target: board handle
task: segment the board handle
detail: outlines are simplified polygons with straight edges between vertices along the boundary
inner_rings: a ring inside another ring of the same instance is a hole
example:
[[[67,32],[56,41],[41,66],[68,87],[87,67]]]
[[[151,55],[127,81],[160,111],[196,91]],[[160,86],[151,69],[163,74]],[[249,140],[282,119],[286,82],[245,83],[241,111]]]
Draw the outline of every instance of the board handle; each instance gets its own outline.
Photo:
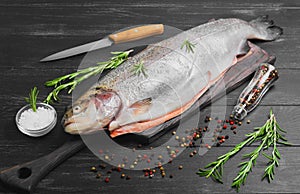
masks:
[[[17,165],[7,169],[0,172],[0,181],[4,186],[8,186],[9,188],[18,192],[27,193],[31,193],[42,178],[48,174],[52,170],[65,160],[85,147],[85,145],[81,139],[76,138],[68,141],[60,147],[47,155],[32,161],[23,164]]]
[[[151,24],[153,25],[149,25],[137,27],[124,31],[112,34],[108,36],[115,44],[119,43],[132,41],[144,38],[151,36],[162,34],[164,32],[164,28],[163,24]]]

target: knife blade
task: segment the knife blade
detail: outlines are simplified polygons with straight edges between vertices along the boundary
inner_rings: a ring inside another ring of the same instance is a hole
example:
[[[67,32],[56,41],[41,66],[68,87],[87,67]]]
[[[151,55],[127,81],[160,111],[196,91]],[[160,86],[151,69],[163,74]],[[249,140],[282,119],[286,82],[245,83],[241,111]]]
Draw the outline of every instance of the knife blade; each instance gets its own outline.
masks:
[[[61,51],[46,57],[40,60],[40,62],[44,62],[49,61],[56,60],[88,52],[102,48],[108,47],[114,44],[122,43],[137,40],[151,36],[162,34],[164,32],[164,28],[163,24],[153,24],[151,25],[146,25],[133,28],[123,31],[117,33],[111,34],[104,38],[103,39],[92,42]]]

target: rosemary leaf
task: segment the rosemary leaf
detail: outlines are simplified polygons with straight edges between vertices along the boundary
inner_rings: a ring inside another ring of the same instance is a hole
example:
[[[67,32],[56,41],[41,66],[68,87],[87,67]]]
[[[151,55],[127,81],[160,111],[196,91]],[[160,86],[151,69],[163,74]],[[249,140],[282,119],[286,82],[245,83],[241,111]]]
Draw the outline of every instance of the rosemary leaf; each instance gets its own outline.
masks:
[[[25,99],[26,102],[29,103],[33,111],[36,112],[36,106],[37,98],[39,91],[38,92],[37,87],[35,87],[32,89],[31,90],[29,94],[29,99],[27,96]]]
[[[133,66],[133,70],[132,70],[134,74],[140,76],[138,75],[142,74],[146,77],[147,77],[146,70],[144,66],[144,62],[142,61],[140,61],[140,62],[136,64]]]
[[[192,43],[188,40],[185,40],[182,44],[180,48],[183,49],[185,46],[185,51],[188,53],[192,52],[193,54],[194,52],[194,50],[193,50],[195,46],[196,45]]]

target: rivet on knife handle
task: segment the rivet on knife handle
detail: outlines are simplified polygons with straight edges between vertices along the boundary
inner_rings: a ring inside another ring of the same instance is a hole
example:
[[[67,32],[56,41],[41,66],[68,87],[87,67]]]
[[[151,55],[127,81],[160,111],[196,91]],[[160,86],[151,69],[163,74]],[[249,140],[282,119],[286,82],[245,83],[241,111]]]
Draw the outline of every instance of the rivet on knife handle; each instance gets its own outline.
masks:
[[[163,24],[155,24],[151,25],[142,26],[134,28],[128,30],[113,34],[109,35],[109,38],[115,43],[119,43],[131,41],[140,39],[145,38],[150,36],[162,34],[164,32],[164,28]]]

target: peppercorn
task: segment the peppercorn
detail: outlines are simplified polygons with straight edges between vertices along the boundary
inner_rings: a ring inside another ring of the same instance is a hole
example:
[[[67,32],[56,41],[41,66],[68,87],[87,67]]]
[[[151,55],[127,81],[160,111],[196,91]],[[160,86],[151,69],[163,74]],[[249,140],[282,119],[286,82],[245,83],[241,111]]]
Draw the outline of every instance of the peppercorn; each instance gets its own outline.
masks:
[[[194,156],[193,152],[191,152],[189,156],[192,157]]]
[[[234,129],[233,133],[236,134],[237,133]]]
[[[233,125],[234,123],[234,121],[230,121],[230,125]]]
[[[241,121],[239,122],[238,123],[239,126],[243,124],[242,123]]]
[[[105,180],[106,184],[107,183],[110,181],[109,177],[106,177]]]
[[[98,179],[102,176],[101,173],[97,173],[96,178]]]
[[[224,124],[223,127],[223,129],[226,129],[227,127],[228,126]]]
[[[232,127],[231,125],[231,130],[237,129],[236,128],[236,126],[234,124]]]
[[[142,144],[138,144],[138,146],[136,147],[141,148],[142,146]]]
[[[127,175],[126,178],[126,180],[130,180],[131,178],[131,176]]]
[[[97,170],[95,166],[92,166],[90,170],[90,171],[95,172],[97,172]]]
[[[226,134],[225,139],[229,139],[229,136],[227,135]]]
[[[112,170],[108,170],[107,173],[107,174],[111,174],[112,172]]]
[[[176,135],[176,131],[174,131],[173,130],[172,135]]]
[[[231,113],[230,118],[233,118],[235,116],[232,114]]]
[[[173,175],[171,174],[170,173],[169,178],[173,178]]]
[[[194,149],[193,154],[197,154],[197,150],[195,150]]]
[[[121,174],[121,178],[125,178],[126,175],[123,173]]]
[[[166,175],[165,171],[164,173],[163,171],[161,174],[162,177],[165,177]]]
[[[183,166],[181,165],[180,164],[178,168],[179,170],[183,169]]]
[[[251,120],[247,120],[247,124],[250,124],[251,122]]]
[[[220,145],[220,143],[217,143],[216,146],[219,147]]]

